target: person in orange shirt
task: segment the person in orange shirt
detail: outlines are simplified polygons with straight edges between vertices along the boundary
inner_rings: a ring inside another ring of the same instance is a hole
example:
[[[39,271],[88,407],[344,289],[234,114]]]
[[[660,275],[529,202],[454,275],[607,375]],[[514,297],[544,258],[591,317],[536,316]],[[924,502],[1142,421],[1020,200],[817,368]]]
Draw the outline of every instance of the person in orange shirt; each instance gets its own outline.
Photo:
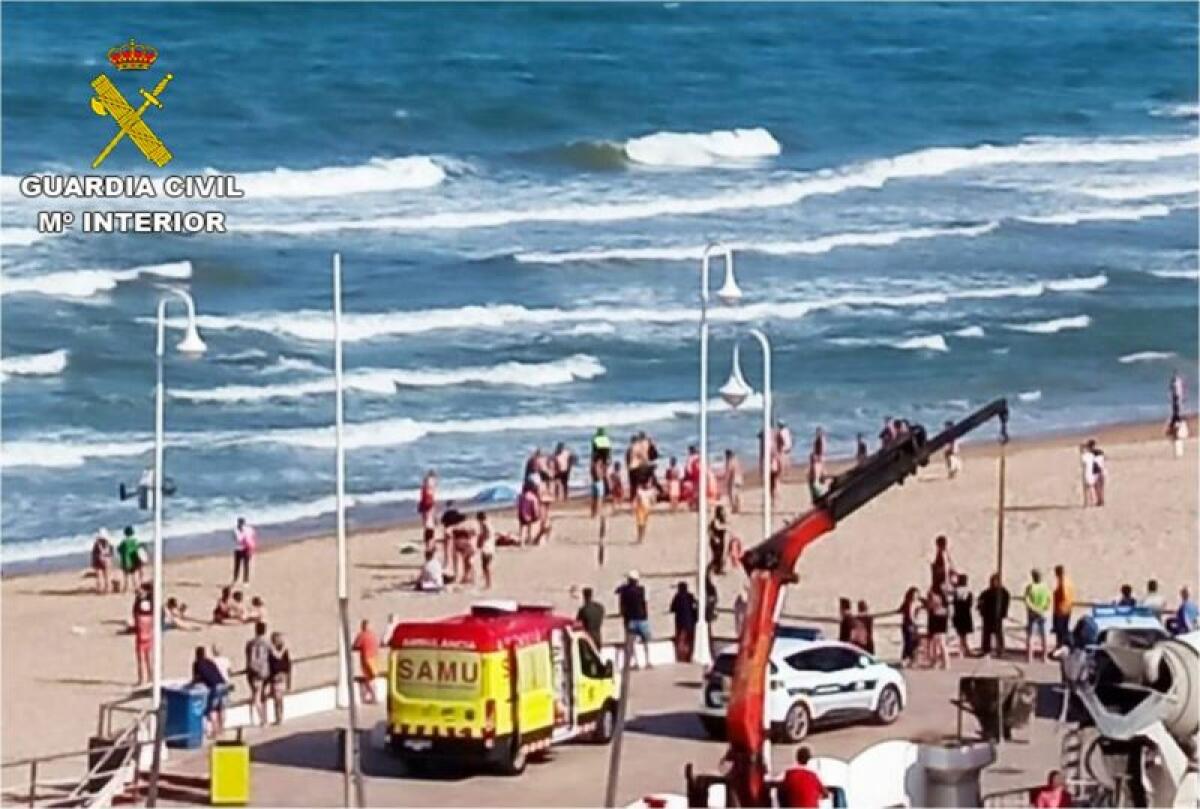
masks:
[[[1052,630],[1056,640],[1056,651],[1070,648],[1071,637],[1070,632],[1070,621],[1074,603],[1074,588],[1066,574],[1063,565],[1057,565],[1054,570],[1056,580],[1053,595],[1052,620]]]
[[[377,660],[380,644],[378,636],[372,631],[368,620],[364,619],[361,623],[359,632],[352,642],[352,650],[359,653],[361,676],[359,681],[363,704],[372,704],[376,702],[374,690],[374,681],[377,675]]]

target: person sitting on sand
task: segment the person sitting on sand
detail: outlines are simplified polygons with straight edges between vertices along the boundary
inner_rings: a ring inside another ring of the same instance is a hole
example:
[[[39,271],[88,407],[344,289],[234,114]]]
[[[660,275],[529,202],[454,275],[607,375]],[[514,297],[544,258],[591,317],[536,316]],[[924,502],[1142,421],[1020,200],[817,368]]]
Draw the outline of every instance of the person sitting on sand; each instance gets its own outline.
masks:
[[[624,475],[621,462],[616,460],[611,467],[608,476],[608,496],[610,501],[615,509],[619,508],[625,497]]]
[[[232,587],[226,586],[221,589],[218,601],[213,610],[212,623],[219,625],[238,624],[242,623],[244,613],[240,606],[235,599],[235,594]]]
[[[445,587],[444,570],[435,552],[431,550],[425,552],[425,561],[420,571],[416,584],[416,590],[424,592],[441,592]]]
[[[163,625],[164,629],[178,629],[184,631],[200,631],[200,625],[187,616],[187,605],[174,597],[169,597],[164,606]]]
[[[245,612],[243,622],[248,623],[268,622],[267,610],[263,599],[259,596],[251,597],[250,606]]]
[[[112,565],[113,547],[107,529],[102,527],[98,531],[93,543],[91,554],[91,568],[96,578],[96,589],[98,594],[107,594],[111,592],[110,575]]]

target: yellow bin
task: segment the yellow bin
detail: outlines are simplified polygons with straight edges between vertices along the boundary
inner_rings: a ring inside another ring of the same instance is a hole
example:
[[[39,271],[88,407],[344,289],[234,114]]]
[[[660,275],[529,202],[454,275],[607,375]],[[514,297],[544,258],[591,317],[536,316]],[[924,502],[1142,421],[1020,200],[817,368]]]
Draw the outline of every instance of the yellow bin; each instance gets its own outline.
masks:
[[[249,803],[250,771],[250,753],[248,744],[239,741],[220,741],[214,744],[210,751],[210,804],[215,805],[245,805]]]

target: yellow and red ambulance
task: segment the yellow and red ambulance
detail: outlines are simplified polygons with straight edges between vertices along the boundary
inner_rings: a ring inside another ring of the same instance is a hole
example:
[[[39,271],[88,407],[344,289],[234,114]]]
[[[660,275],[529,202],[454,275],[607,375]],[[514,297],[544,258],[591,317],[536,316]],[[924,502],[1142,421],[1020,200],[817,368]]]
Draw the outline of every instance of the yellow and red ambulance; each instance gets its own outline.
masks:
[[[468,614],[432,621],[399,623],[390,638],[388,705],[389,748],[403,760],[418,767],[426,763],[493,766],[511,775],[523,772],[529,755],[574,738],[609,743],[615,726],[616,697],[613,667],[571,618],[554,615],[548,607],[523,605],[508,601],[492,601],[474,605]]]

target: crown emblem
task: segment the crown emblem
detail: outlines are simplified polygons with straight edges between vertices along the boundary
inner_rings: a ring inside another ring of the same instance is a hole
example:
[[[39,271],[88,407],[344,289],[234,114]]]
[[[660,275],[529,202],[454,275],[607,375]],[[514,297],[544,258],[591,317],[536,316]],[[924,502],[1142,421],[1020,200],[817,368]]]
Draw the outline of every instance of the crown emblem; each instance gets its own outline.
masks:
[[[107,54],[108,60],[119,70],[147,70],[156,60],[158,56],[156,48],[148,45],[136,43],[132,37],[127,44],[122,44],[110,49]]]

